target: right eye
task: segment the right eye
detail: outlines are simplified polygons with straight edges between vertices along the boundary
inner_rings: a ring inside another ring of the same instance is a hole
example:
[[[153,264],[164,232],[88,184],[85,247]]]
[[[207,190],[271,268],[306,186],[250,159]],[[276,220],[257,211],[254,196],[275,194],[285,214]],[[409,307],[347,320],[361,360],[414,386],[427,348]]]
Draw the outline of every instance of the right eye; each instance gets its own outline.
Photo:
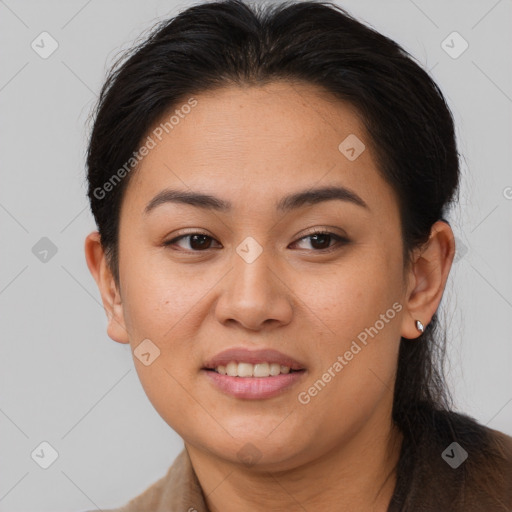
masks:
[[[206,250],[210,249],[210,241],[215,240],[211,237],[203,233],[191,233],[180,236],[168,241],[164,242],[163,246],[170,247],[175,246],[182,240],[189,239],[188,246],[190,247],[182,249],[192,252],[203,252]]]

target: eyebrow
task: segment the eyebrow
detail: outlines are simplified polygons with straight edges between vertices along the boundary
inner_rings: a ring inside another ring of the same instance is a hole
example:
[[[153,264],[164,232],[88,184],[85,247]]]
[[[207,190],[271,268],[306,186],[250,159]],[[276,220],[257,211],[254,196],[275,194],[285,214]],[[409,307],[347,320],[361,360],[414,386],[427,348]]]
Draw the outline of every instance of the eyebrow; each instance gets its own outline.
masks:
[[[276,211],[284,213],[309,205],[313,205],[330,200],[339,200],[348,202],[369,210],[370,209],[364,200],[352,190],[342,186],[328,186],[319,188],[303,190],[289,195],[282,198],[276,203]],[[207,210],[211,210],[221,212],[229,212],[232,208],[232,202],[207,194],[190,191],[171,189],[165,189],[159,193],[148,202],[143,213],[147,214],[159,206],[166,203],[176,203],[189,205]]]

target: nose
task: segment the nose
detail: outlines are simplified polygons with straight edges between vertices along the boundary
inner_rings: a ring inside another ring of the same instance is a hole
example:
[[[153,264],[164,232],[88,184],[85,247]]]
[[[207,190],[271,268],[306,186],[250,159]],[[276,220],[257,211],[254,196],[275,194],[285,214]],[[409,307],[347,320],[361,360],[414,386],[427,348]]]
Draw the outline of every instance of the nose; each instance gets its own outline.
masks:
[[[272,269],[272,263],[264,250],[257,259],[249,263],[235,253],[233,257],[233,267],[222,284],[220,295],[216,303],[215,313],[218,321],[224,324],[237,324],[248,330],[258,330],[286,325],[291,321],[293,312],[293,295],[290,283],[286,283],[286,277],[276,269]]]

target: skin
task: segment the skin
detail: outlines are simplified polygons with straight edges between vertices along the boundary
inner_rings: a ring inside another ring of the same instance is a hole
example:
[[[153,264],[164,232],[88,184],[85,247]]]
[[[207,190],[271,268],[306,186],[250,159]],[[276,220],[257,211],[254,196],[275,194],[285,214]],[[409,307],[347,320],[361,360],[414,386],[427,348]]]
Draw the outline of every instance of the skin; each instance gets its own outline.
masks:
[[[121,210],[119,238],[119,287],[111,276],[96,230],[85,241],[86,262],[98,286],[109,321],[107,331],[112,340],[136,347],[147,338],[160,348],[160,355],[147,367],[136,356],[133,361],[146,394],[162,418],[182,437],[211,511],[302,510],[385,511],[393,493],[401,436],[391,423],[392,395],[400,337],[417,339],[416,318],[428,324],[440,303],[455,251],[453,234],[447,223],[435,222],[428,244],[414,252],[412,267],[405,274],[397,197],[378,172],[370,141],[355,110],[310,85],[275,82],[266,86],[230,87],[195,96],[198,103],[143,160],[127,187]],[[302,362],[307,369],[297,386],[267,400],[244,400],[225,395],[213,386],[201,370],[205,361],[222,350],[236,346],[276,349]],[[308,404],[301,404],[296,395],[312,386],[363,331],[371,326],[397,302],[403,307]],[[352,189],[368,204],[368,209],[341,200],[331,200],[283,213],[276,212],[274,203],[287,194],[320,185],[341,185]],[[166,187],[205,192],[234,203],[232,212],[215,212],[177,203],[164,203],[145,216],[145,204]],[[356,160],[350,162],[337,148],[349,134],[355,134],[367,147]],[[250,235],[264,250],[250,265],[236,253],[237,246]],[[346,245],[330,239],[305,238],[316,227],[350,239]],[[249,443],[256,447],[259,458],[254,465],[245,464],[236,454]],[[173,248],[162,243],[192,232],[204,233],[212,238],[196,242],[184,237]],[[321,247],[338,247],[326,254]]]

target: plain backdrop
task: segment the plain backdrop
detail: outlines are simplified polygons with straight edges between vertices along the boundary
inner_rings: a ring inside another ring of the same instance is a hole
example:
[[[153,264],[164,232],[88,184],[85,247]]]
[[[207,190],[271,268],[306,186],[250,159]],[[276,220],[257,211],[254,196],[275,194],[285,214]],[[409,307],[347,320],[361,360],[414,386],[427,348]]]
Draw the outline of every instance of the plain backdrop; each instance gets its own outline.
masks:
[[[88,131],[86,123],[106,73],[119,51],[130,47],[137,37],[159,20],[175,15],[193,2],[158,1],[94,0],[43,1],[0,0],[0,173],[1,262],[0,267],[1,348],[0,367],[0,512],[71,512],[121,506],[165,474],[184,443],[152,408],[138,380],[129,347],[110,340],[106,334],[106,319],[97,288],[87,268],[83,251],[84,237],[95,228],[86,199],[84,156]],[[440,86],[455,116],[462,170],[460,204],[449,216],[459,249],[441,306],[449,342],[449,378],[459,410],[471,415],[484,424],[512,435],[512,176],[510,164],[512,155],[512,57],[512,3],[506,0],[410,1],[355,0],[338,2],[357,17],[403,45],[432,75]],[[51,458],[54,449],[58,456],[51,466],[43,470],[38,454]],[[45,59],[40,52],[49,51],[57,44],[57,49]],[[44,36],[46,43],[32,48]]]

